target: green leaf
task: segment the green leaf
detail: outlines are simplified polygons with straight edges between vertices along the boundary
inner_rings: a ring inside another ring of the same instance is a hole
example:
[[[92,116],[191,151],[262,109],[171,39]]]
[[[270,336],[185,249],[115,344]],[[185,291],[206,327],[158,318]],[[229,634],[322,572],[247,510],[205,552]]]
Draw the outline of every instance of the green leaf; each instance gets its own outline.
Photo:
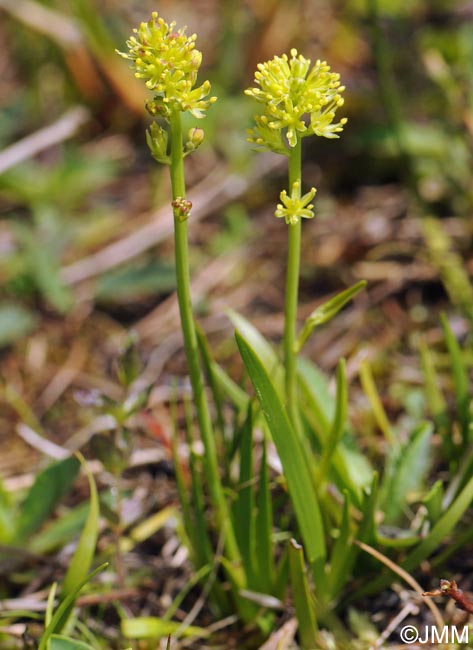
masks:
[[[460,421],[464,445],[468,444],[470,414],[469,409],[470,400],[469,393],[469,384],[468,373],[463,360],[463,353],[452,331],[445,315],[441,315],[441,320],[446,343],[450,356],[453,378],[458,415]]]
[[[78,641],[66,636],[58,635],[52,635],[49,642],[49,650],[95,650],[92,646],[81,641]]]
[[[329,392],[327,379],[323,375],[314,365],[303,359],[298,359],[298,377],[303,399],[300,409],[303,416],[310,426],[310,430],[315,433],[320,448],[324,449],[330,435],[331,425],[335,418],[335,401]],[[361,505],[363,489],[371,484],[373,472],[366,457],[357,450],[354,440],[346,430],[342,440],[334,450],[331,461],[331,471],[333,479],[341,491],[348,489],[356,507]]]
[[[442,221],[436,218],[425,216],[420,223],[425,240],[429,261],[438,271],[445,288],[453,305],[462,310],[471,320],[473,316],[473,289],[464,260],[455,249],[455,245],[451,236],[447,231]],[[450,136],[446,142],[448,153],[452,151],[452,140]]]
[[[284,384],[284,372],[280,361],[276,353],[271,345],[251,323],[239,314],[231,310],[227,310],[227,314],[236,329],[248,344],[256,353],[267,374],[271,377],[273,383],[279,395],[282,396]]]
[[[272,592],[274,596],[282,600],[285,598],[289,581],[289,549],[288,545],[284,545],[282,552],[282,555],[275,570],[275,575]]]
[[[301,330],[296,346],[296,352],[300,351],[311,334],[316,327],[326,323],[334,317],[356,294],[366,287],[367,282],[362,280],[351,287],[339,293],[315,309],[307,318]]]
[[[174,470],[175,474],[180,506],[182,514],[182,518],[185,534],[188,538],[186,541],[189,547],[192,543],[194,528],[191,513],[191,505],[188,484],[191,479],[187,477],[187,464],[184,466],[179,450],[179,435],[177,405],[177,397],[174,385],[170,402],[170,414],[172,425],[171,442],[171,446]]]
[[[50,465],[37,476],[21,507],[15,539],[18,544],[24,544],[27,540],[43,523],[53,511],[56,506],[64,497],[70,489],[77,475],[80,465],[78,460],[73,456]]]
[[[338,364],[336,378],[336,395],[335,412],[332,425],[327,438],[323,446],[321,463],[319,471],[319,477],[318,482],[323,483],[326,478],[334,452],[341,439],[344,432],[346,422],[348,406],[348,391],[345,367],[345,360],[341,359]]]
[[[419,345],[425,388],[425,394],[429,410],[433,418],[442,429],[446,429],[448,424],[447,406],[445,399],[439,386],[439,378],[435,368],[435,365],[432,353],[423,339]]]
[[[301,410],[306,410],[310,413],[312,422],[316,425],[316,430],[320,437],[321,441],[325,442],[329,434],[332,420],[333,422],[335,411],[335,401],[329,390],[327,377],[312,363],[305,359],[299,357],[297,364],[298,379],[301,384],[302,389],[308,403],[306,408],[302,405]]]
[[[78,454],[80,461],[88,479],[90,492],[90,506],[88,516],[77,547],[68,568],[63,584],[61,595],[61,600],[63,600],[75,589],[76,585],[82,582],[86,577],[92,563],[95,551],[98,533],[99,523],[99,502],[96,485],[93,477],[83,457]]]
[[[462,491],[450,507],[443,515],[429,533],[425,539],[421,542],[417,548],[413,550],[402,564],[403,568],[409,571],[419,566],[419,564],[437,549],[455,527],[458,522],[465,512],[470,506],[473,500],[473,476],[468,482]]]
[[[189,451],[189,464],[191,479],[191,500],[189,505],[191,518],[191,527],[189,534],[192,545],[191,551],[194,556],[197,567],[204,566],[213,562],[213,552],[208,530],[205,509],[203,473],[198,465],[198,459],[194,449],[194,442],[192,434],[193,429],[192,408],[190,401],[187,397],[184,401],[187,440]]]
[[[350,629],[360,642],[364,642],[368,647],[372,647],[376,642],[379,636],[379,633],[371,621],[371,618],[367,612],[361,612],[352,608],[349,608],[348,613],[348,622]]]
[[[379,428],[387,441],[392,446],[396,446],[398,442],[392,430],[384,408],[375,384],[372,372],[368,360],[364,359],[360,365],[360,378],[364,392],[370,404],[374,417]]]
[[[259,476],[259,485],[257,501],[257,512],[255,528],[255,537],[256,568],[258,575],[258,580],[259,590],[267,593],[271,593],[274,580],[274,553],[272,539],[272,533],[273,517],[271,495],[269,481],[269,471],[267,463],[267,449],[266,440],[263,440],[263,451],[261,461],[261,466]]]
[[[224,435],[225,429],[225,423],[223,413],[223,398],[220,385],[214,373],[214,361],[209,344],[202,329],[196,324],[196,331],[199,348],[207,380],[212,394],[214,407],[216,412],[214,431],[219,436],[217,440],[217,447],[221,446],[225,448],[226,444],[226,440]]]
[[[184,626],[181,622],[168,621],[155,617],[138,617],[134,618],[121,620],[121,630],[123,635],[128,639],[157,639],[161,637],[171,635],[176,638],[185,637],[197,637],[204,638],[209,636],[210,632],[204,628],[193,626]]]
[[[299,627],[299,637],[301,648],[307,650],[317,647],[317,626],[314,607],[305,570],[302,546],[291,540],[289,546],[289,558],[290,574],[294,604]]]
[[[309,562],[320,568],[325,561],[326,553],[323,523],[313,482],[308,467],[308,462],[304,455],[304,451],[300,440],[292,427],[285,409],[282,404],[273,383],[269,377],[264,365],[255,351],[239,332],[236,332],[236,339],[244,363],[253,385],[278,452],[283,468]]]
[[[364,498],[361,510],[362,510],[363,518],[357,536],[358,540],[372,545],[376,539],[376,506],[378,498],[378,485],[379,477],[377,472],[373,473],[371,486],[364,489]]]
[[[421,364],[424,381],[424,389],[428,410],[434,422],[436,430],[441,437],[443,454],[447,460],[451,460],[455,454],[454,446],[450,430],[450,419],[446,402],[440,386],[439,376],[436,370],[432,351],[430,350],[425,341],[421,339],[419,345],[419,349],[421,357]]]
[[[163,621],[169,621],[176,613],[180,608],[187,595],[202,581],[208,577],[212,570],[212,566],[208,565],[202,567],[198,570],[193,572],[187,583],[182,588],[176,596],[162,618]]]
[[[37,323],[37,317],[30,311],[19,305],[12,303],[3,303],[0,307],[0,347],[9,345],[22,337],[27,335],[33,331]]]
[[[227,396],[238,411],[245,413],[249,404],[249,398],[245,391],[236,384],[223,369],[221,366],[214,361],[212,364],[212,373],[217,384],[225,395]]]
[[[54,612],[54,605],[56,594],[57,588],[57,584],[58,583],[54,582],[51,587],[49,591],[47,601],[45,615],[45,627],[47,628],[50,624],[52,620]]]
[[[345,497],[341,522],[337,538],[334,545],[330,561],[330,568],[328,578],[328,584],[329,596],[328,600],[338,596],[350,576],[352,568],[358,552],[358,547],[353,544],[353,532],[351,528],[350,512],[351,502],[349,493],[345,490]]]
[[[16,510],[13,505],[11,497],[0,477],[0,544],[8,544],[15,535],[16,514]]]
[[[384,524],[394,524],[406,506],[406,499],[410,493],[415,491],[421,487],[430,464],[430,456],[429,452],[433,428],[430,423],[422,423],[415,429],[406,445],[392,450],[388,460],[388,465],[380,492],[380,506],[384,513]]]
[[[240,467],[237,499],[234,506],[235,529],[238,543],[245,570],[246,575],[252,578],[254,571],[254,530],[255,526],[254,505],[254,492],[253,481],[254,477],[253,458],[253,425],[252,410],[250,406],[243,428],[240,445]],[[251,580],[247,584],[250,589],[255,587]]]
[[[74,589],[60,604],[46,628],[41,638],[38,648],[38,650],[46,650],[52,635],[62,630],[68,617],[68,613],[73,606],[82,588],[96,575],[101,571],[108,566],[108,563],[104,563],[91,573],[80,583],[76,585]]]
[[[440,518],[442,514],[442,505],[444,494],[443,484],[441,480],[437,480],[423,500],[424,505],[426,506],[431,524],[435,524]]]

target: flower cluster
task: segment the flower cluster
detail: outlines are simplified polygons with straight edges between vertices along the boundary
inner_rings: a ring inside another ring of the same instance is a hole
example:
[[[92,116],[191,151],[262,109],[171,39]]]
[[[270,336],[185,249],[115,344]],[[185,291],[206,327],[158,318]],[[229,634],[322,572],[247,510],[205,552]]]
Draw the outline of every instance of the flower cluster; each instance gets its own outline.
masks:
[[[285,190],[280,193],[280,199],[282,203],[277,205],[275,216],[279,218],[285,217],[286,224],[290,225],[294,225],[302,218],[313,218],[314,216],[312,200],[317,192],[314,187],[307,193],[301,197],[301,184],[299,180],[293,183],[290,197]]]
[[[249,130],[249,141],[258,145],[280,153],[288,153],[283,136],[284,131],[290,148],[296,146],[298,138],[314,134],[328,138],[337,138],[346,122],[346,117],[334,123],[336,110],[344,104],[342,94],[345,88],[340,85],[340,75],[330,71],[330,66],[319,60],[311,68],[311,61],[298,54],[296,49],[291,49],[291,59],[285,53],[282,57],[276,56],[271,60],[259,65],[255,77],[255,82],[259,87],[248,88],[245,92],[264,106],[264,114],[255,118],[256,124],[255,128]]]
[[[146,86],[155,93],[154,99],[146,105],[151,114],[166,117],[173,111],[189,111],[196,118],[204,118],[204,111],[216,101],[216,97],[208,97],[210,90],[210,84],[207,80],[200,86],[194,88],[202,58],[201,52],[195,49],[196,35],[186,36],[184,27],[175,31],[176,22],[167,23],[154,11],[150,20],[142,23],[127,42],[128,53],[118,52],[122,57],[131,61],[137,78],[146,79]]]

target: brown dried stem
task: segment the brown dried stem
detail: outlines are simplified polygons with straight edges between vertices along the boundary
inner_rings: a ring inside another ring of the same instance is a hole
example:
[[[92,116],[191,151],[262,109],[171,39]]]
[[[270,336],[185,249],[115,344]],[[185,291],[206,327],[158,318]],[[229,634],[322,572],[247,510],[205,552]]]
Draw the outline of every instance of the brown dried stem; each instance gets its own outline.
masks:
[[[448,580],[440,579],[440,588],[430,592],[425,592],[421,595],[430,597],[441,596],[445,596],[451,598],[455,601],[458,608],[471,614],[473,614],[473,601],[468,598],[462,589],[458,589],[457,584],[455,580]]]

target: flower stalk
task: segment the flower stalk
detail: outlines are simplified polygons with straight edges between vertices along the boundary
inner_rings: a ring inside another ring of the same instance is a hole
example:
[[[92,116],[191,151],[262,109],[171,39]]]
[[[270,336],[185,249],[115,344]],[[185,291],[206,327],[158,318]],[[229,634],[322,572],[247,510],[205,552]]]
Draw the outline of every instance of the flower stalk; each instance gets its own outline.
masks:
[[[292,424],[299,429],[296,387],[296,353],[295,349],[297,333],[297,315],[299,284],[299,277],[301,246],[301,219],[299,218],[288,224],[288,248],[286,278],[285,307],[284,350],[285,380],[286,397]],[[297,183],[301,184],[301,139],[297,138],[296,145],[290,150],[289,163],[289,187],[293,187]]]
[[[170,169],[173,203],[175,250],[175,261],[178,303],[187,362],[199,427],[205,450],[204,462],[209,482],[209,488],[212,499],[217,511],[219,529],[223,531],[225,536],[225,547],[229,558],[233,561],[238,560],[239,554],[219,476],[215,440],[200,362],[197,337],[192,307],[190,277],[188,235],[188,220],[190,205],[185,199],[186,191],[185,184],[182,128],[180,111],[173,111],[170,116],[171,145]]]
[[[131,61],[136,77],[146,80],[146,86],[155,93],[153,99],[147,102],[146,107],[151,116],[159,118],[167,123],[169,132],[156,122],[152,123],[147,133],[147,141],[151,154],[158,162],[169,165],[172,189],[172,203],[174,222],[176,282],[182,333],[198,424],[205,451],[203,461],[212,503],[215,509],[218,527],[224,537],[224,545],[227,558],[234,566],[233,579],[241,582],[240,555],[218,468],[218,457],[199,353],[191,296],[188,236],[188,222],[192,205],[186,198],[184,167],[184,157],[197,149],[204,137],[203,129],[193,128],[189,132],[185,143],[183,138],[181,112],[189,112],[197,119],[203,118],[207,109],[216,101],[216,97],[208,97],[211,85],[208,81],[196,87],[197,75],[203,57],[195,48],[196,35],[187,36],[184,29],[175,30],[175,23],[167,23],[154,12],[150,21],[141,24],[127,42],[128,52],[118,54]]]
[[[315,187],[301,197],[302,181],[301,159],[303,138],[313,135],[336,139],[347,121],[344,117],[335,123],[336,110],[344,104],[342,94],[345,88],[340,85],[340,75],[332,72],[326,62],[318,60],[312,67],[310,61],[292,49],[289,57],[285,54],[259,65],[255,75],[256,87],[249,88],[245,92],[263,106],[263,114],[255,116],[255,126],[248,131],[248,141],[263,149],[267,149],[288,157],[289,177],[289,192],[285,190],[280,194],[280,201],[275,212],[275,217],[284,217],[288,228],[288,254],[287,258],[284,337],[283,341],[286,397],[290,418],[296,431],[300,431],[300,423],[298,414],[297,383],[296,369],[298,348],[297,343],[297,320],[301,243],[301,219],[314,217],[312,201],[316,192]]]

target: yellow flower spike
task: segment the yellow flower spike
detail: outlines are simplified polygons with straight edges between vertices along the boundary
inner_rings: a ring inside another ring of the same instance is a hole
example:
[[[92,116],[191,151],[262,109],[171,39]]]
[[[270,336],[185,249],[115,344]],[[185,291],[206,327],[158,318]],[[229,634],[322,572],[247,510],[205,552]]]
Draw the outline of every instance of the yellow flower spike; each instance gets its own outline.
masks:
[[[316,189],[312,188],[308,193],[301,197],[301,185],[300,181],[295,181],[292,187],[291,196],[289,196],[285,190],[280,193],[280,199],[282,203],[278,205],[274,215],[279,218],[285,217],[286,224],[291,225],[297,224],[300,218],[314,218],[313,205],[310,203],[316,194]]]
[[[210,91],[210,82],[206,81],[200,87],[195,87],[197,76],[202,60],[202,53],[195,48],[196,35],[186,36],[186,28],[176,29],[176,22],[167,23],[154,11],[150,20],[141,24],[127,42],[128,52],[116,52],[131,63],[137,78],[145,79],[147,88],[155,92],[154,100],[146,106],[154,116],[158,114],[168,119],[170,111],[189,111],[195,118],[202,118],[210,105],[216,101],[215,97],[207,98]]]
[[[343,118],[334,124],[336,110],[344,105],[341,95],[346,88],[340,84],[340,75],[330,71],[330,66],[324,61],[318,60],[311,68],[311,61],[292,49],[289,55],[275,56],[272,60],[258,64],[255,74],[255,82],[258,87],[249,88],[244,92],[263,105],[263,115],[255,118],[256,126],[250,133],[250,141],[278,153],[287,153],[287,144],[291,148],[296,146],[298,138],[314,135],[330,138],[336,138],[343,128],[347,120]]]

